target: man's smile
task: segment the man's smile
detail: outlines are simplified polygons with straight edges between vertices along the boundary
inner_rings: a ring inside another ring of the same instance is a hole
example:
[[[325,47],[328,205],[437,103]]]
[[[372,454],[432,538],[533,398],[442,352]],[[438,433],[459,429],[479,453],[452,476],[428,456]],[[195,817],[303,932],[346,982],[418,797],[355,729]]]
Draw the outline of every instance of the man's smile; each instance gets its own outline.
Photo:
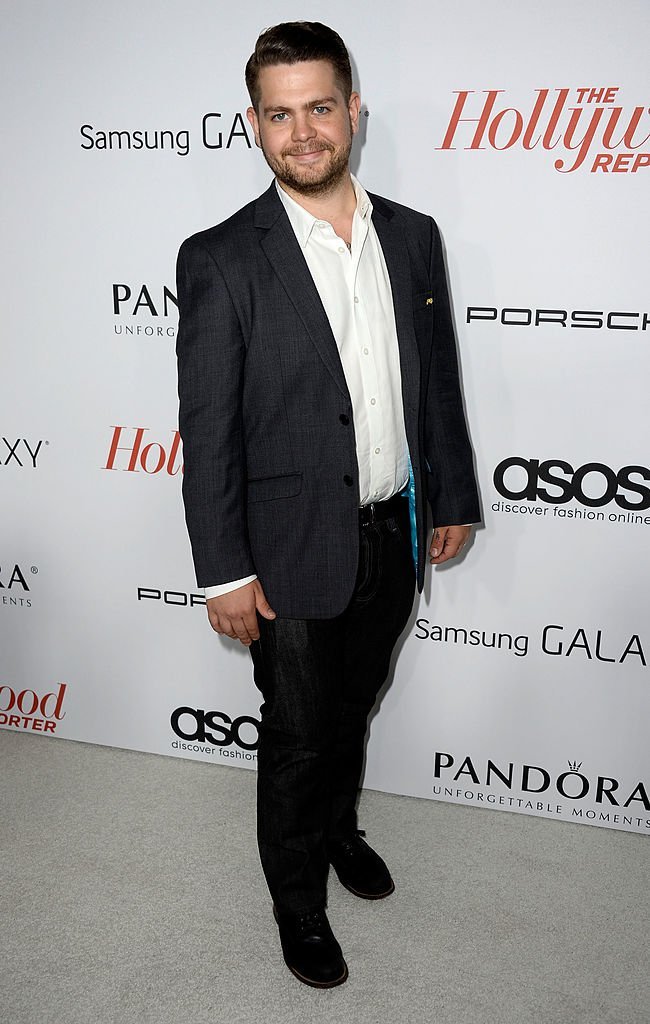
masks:
[[[309,150],[305,151],[293,152],[286,154],[296,160],[307,163],[315,161],[324,153],[329,152],[327,148],[323,147],[323,148]]]

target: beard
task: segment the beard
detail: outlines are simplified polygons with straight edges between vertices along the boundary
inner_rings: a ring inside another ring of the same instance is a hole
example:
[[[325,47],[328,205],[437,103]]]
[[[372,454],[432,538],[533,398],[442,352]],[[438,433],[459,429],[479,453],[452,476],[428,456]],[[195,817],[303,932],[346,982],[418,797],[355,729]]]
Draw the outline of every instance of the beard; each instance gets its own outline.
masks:
[[[310,197],[322,197],[334,189],[347,173],[352,143],[352,133],[348,142],[341,146],[335,146],[328,142],[320,141],[304,147],[295,146],[285,151],[279,156],[270,155],[261,144],[262,151],[267,163],[279,181],[298,194]],[[316,166],[292,164],[289,157],[317,151],[322,151],[330,154],[329,160],[325,161],[324,165]]]

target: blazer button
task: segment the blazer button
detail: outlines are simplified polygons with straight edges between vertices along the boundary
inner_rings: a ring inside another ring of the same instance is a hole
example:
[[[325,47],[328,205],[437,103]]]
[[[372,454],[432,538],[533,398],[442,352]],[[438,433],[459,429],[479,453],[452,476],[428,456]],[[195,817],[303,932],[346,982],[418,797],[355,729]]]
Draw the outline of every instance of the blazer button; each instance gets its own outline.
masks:
[[[348,486],[352,486],[354,481],[353,482],[353,478],[350,475],[346,474],[343,478],[344,483]]]
[[[340,414],[339,417],[341,424],[345,425],[349,425],[350,421],[349,417],[345,414]]]

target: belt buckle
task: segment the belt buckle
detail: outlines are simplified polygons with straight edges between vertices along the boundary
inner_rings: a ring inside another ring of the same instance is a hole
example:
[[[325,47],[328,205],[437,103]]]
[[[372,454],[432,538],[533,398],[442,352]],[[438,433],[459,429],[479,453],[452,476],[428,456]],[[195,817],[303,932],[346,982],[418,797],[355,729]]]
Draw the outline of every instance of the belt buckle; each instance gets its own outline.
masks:
[[[362,526],[366,526],[374,524],[376,522],[375,511],[375,503],[372,502],[360,507],[360,522]]]

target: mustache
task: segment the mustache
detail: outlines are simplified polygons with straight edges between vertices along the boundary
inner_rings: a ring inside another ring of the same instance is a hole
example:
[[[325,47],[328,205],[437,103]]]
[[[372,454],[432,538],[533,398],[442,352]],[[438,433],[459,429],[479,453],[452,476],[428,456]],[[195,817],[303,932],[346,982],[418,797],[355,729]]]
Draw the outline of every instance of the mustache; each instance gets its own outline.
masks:
[[[325,151],[332,152],[334,148],[330,145],[326,144],[319,144],[318,146],[300,147],[301,148],[294,147],[291,149],[284,151],[283,156],[292,156],[303,155]]]

